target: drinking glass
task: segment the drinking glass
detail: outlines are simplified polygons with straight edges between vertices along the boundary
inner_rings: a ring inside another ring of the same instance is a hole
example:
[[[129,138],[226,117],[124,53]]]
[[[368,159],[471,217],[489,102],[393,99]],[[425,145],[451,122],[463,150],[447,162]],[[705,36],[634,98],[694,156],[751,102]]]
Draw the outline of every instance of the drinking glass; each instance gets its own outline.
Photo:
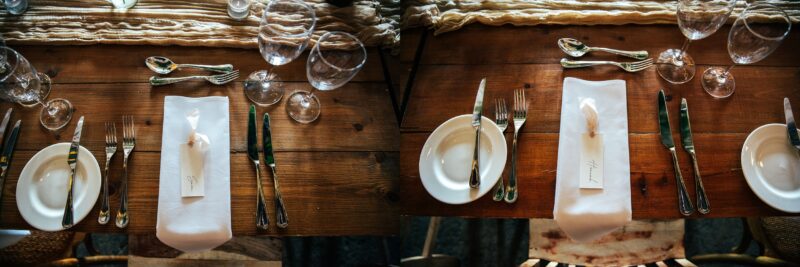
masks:
[[[680,49],[669,49],[662,52],[657,59],[657,71],[662,78],[671,83],[676,84],[686,83],[694,77],[696,70],[695,64],[692,57],[686,52],[691,41],[702,39],[714,33],[726,22],[732,11],[736,0],[678,0],[677,13],[678,24],[681,31],[686,38],[685,42]]]
[[[6,8],[9,13],[15,15],[19,15],[23,13],[27,10],[28,6],[28,0],[4,0],[4,4]]]
[[[0,73],[0,98],[11,102],[15,102],[27,108],[39,105],[43,106],[40,115],[40,123],[49,130],[54,131],[58,130],[65,126],[70,120],[73,113],[73,109],[71,103],[64,99],[53,99],[45,103],[42,101],[49,95],[51,82],[49,77],[45,74],[38,72],[23,56],[13,49],[6,47],[0,47],[0,53],[5,53],[7,59],[3,63],[5,66],[5,71]]]
[[[228,0],[228,5],[227,7],[228,15],[232,18],[236,20],[241,20],[245,18],[249,15],[250,4],[250,0]]]
[[[307,77],[311,85],[318,90],[326,91],[338,88],[350,81],[362,68],[366,61],[367,55],[364,45],[353,35],[343,32],[332,31],[322,35],[310,52],[307,62],[306,69]],[[301,123],[310,123],[317,119],[320,113],[321,104],[317,98],[312,92],[304,91],[295,91],[288,97],[286,108],[290,117]]]
[[[701,83],[706,92],[717,98],[726,98],[733,94],[735,89],[735,80],[730,71],[737,64],[752,64],[765,58],[777,48],[790,32],[791,22],[787,14],[781,8],[765,3],[758,3],[748,6],[733,24],[728,35],[728,52],[734,64],[726,68],[714,67],[707,69],[703,74]]]
[[[259,28],[258,38],[259,50],[264,59],[273,66],[279,66],[287,64],[299,56],[307,47],[316,23],[314,9],[303,1],[297,0],[273,0],[265,7]],[[251,73],[244,82],[244,94],[253,102],[261,106],[267,106],[277,103],[282,97],[284,93],[284,86],[277,74],[272,70],[262,70]]]
[[[106,0],[109,2],[113,5],[115,9],[128,9],[134,6],[137,2],[137,0]]]

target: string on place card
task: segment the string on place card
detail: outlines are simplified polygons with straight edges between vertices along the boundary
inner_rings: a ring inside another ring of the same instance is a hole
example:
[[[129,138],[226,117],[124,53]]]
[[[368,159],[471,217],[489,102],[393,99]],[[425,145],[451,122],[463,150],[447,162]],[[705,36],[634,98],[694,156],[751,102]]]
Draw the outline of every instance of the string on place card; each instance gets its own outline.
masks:
[[[585,98],[580,101],[580,109],[583,113],[587,131],[582,136],[581,141],[579,185],[581,189],[603,189],[603,137],[599,130],[599,118],[594,98]]]
[[[193,109],[186,117],[191,128],[189,136],[186,143],[180,145],[180,167],[181,197],[202,197],[205,193],[204,169],[205,161],[205,157],[210,141],[206,135],[196,132],[197,126],[200,116],[199,110]]]

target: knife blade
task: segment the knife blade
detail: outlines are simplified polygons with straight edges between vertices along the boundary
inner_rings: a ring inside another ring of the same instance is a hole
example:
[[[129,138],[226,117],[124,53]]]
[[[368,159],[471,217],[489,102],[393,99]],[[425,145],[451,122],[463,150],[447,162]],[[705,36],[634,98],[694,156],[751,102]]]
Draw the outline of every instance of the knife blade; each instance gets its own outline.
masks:
[[[472,164],[469,181],[470,188],[478,188],[480,185],[479,156],[480,148],[480,137],[483,103],[483,99],[484,91],[486,83],[486,78],[483,78],[480,83],[477,94],[473,110],[472,117],[472,125],[475,130],[475,145],[474,147]]]
[[[658,104],[659,112],[658,110],[660,129],[660,135],[662,144],[669,149],[672,156],[673,165],[674,169],[678,192],[678,202],[679,210],[682,215],[687,216],[694,212],[694,208],[691,202],[683,180],[678,161],[677,154],[672,137],[668,114],[666,104],[666,98],[663,90],[660,90],[658,94]]]
[[[2,153],[0,156],[0,200],[2,200],[2,193],[3,191],[5,178],[7,177],[10,164],[19,133],[20,130],[21,120],[18,120],[12,130],[10,135],[6,140]]]
[[[691,129],[687,102],[685,98],[682,98],[680,112],[680,131],[684,150],[690,155],[693,166],[695,182],[695,188],[697,199],[697,210],[702,214],[706,214],[710,212],[710,205],[704,189],[696,155]]]
[[[254,105],[251,105],[249,110],[248,123],[248,158],[254,163],[256,172],[257,194],[256,221],[256,225],[258,228],[266,230],[268,227],[268,217],[260,173],[260,163],[258,153],[258,145],[256,119],[256,109]]]
[[[797,129],[795,121],[793,117],[792,109],[788,97],[784,98],[784,109],[787,127],[787,130],[790,143],[797,148],[800,149],[800,136],[798,136]]]
[[[273,182],[275,194],[276,216],[276,225],[280,228],[286,228],[288,225],[288,218],[280,190],[274,155],[274,152],[271,139],[271,128],[270,117],[268,113],[265,113],[263,117],[263,153],[264,151],[266,165],[270,166],[273,176]]]
[[[74,225],[73,192],[74,182],[78,159],[78,155],[83,124],[84,124],[84,118],[82,115],[77,123],[77,124],[69,151],[68,155],[67,162],[71,170],[68,180],[68,191],[66,204],[62,221],[62,228],[68,228]]]
[[[12,113],[13,109],[14,108],[9,108],[6,113],[1,123],[0,124],[0,142],[4,141],[6,129],[10,121],[10,117]],[[1,147],[3,143],[0,143],[0,147]]]

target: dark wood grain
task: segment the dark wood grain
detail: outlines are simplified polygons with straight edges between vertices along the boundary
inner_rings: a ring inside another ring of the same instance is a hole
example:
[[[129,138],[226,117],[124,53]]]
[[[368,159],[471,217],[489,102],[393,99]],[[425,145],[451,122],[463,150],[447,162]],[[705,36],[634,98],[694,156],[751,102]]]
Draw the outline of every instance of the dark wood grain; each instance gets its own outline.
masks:
[[[249,162],[246,153],[231,153],[230,175],[232,230],[235,235],[253,235],[257,234],[278,235],[390,235],[399,232],[397,216],[397,200],[398,154],[393,152],[278,152],[276,158],[280,171],[281,190],[291,225],[286,230],[278,230],[274,224],[275,220],[272,181],[266,170],[262,169],[265,192],[271,224],[268,231],[259,231],[255,226],[256,177],[253,165]],[[129,203],[130,223],[126,231],[131,234],[153,234],[156,228],[159,186],[160,175],[160,152],[134,152],[129,164]],[[25,164],[33,155],[34,151],[17,151],[3,190],[1,228],[30,229],[19,213],[16,206],[16,190],[19,176]],[[96,222],[100,201],[88,215],[71,230],[86,232],[121,232],[113,223],[101,225]],[[112,164],[109,186],[112,214],[118,209],[122,158],[117,156]],[[100,149],[91,149],[102,163],[102,153]]]

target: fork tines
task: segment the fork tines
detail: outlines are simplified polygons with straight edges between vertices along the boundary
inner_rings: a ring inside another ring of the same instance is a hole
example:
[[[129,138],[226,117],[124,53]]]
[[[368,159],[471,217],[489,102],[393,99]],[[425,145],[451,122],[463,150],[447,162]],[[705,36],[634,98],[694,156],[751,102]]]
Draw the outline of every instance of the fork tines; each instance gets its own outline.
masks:
[[[514,119],[518,120],[520,119],[524,120],[526,118],[528,106],[526,102],[524,91],[523,89],[516,89],[514,95]]]
[[[219,85],[227,83],[232,81],[238,78],[239,76],[239,70],[235,70],[230,72],[211,76],[208,80],[212,83]]]
[[[115,125],[112,121],[112,123],[107,122],[105,123],[106,133],[106,137],[105,135],[106,141],[106,147],[112,147],[116,148],[117,144],[116,131]]]
[[[505,130],[508,124],[508,113],[505,101],[504,99],[495,99],[495,120],[499,127],[503,130]]]
[[[626,71],[633,72],[637,72],[648,68],[652,66],[653,66],[653,60],[652,58],[648,58],[648,59],[640,61],[635,62],[623,63],[623,67]]]
[[[132,116],[128,115],[127,116],[123,116],[123,146],[134,146],[135,144],[135,134],[134,121]]]

